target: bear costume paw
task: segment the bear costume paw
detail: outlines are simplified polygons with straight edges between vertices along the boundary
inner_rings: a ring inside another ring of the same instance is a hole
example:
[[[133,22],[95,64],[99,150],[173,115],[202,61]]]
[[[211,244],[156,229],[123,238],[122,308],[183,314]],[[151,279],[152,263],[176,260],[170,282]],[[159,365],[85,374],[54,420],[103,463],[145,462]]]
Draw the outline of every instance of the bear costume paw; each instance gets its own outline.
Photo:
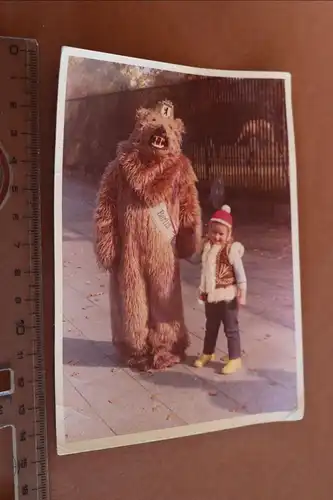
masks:
[[[157,370],[162,370],[170,367],[181,362],[181,357],[178,355],[173,354],[167,351],[162,351],[156,354],[155,354],[153,362],[153,368]]]

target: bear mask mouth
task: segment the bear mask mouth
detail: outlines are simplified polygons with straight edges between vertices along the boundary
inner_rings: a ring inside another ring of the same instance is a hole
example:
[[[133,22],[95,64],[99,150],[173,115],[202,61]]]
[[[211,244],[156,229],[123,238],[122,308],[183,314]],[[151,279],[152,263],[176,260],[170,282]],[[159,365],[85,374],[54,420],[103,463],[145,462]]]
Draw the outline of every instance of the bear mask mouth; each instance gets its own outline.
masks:
[[[161,130],[159,129],[154,132],[151,137],[149,141],[150,146],[155,149],[159,150],[163,150],[167,148],[169,143],[166,133],[163,129]]]

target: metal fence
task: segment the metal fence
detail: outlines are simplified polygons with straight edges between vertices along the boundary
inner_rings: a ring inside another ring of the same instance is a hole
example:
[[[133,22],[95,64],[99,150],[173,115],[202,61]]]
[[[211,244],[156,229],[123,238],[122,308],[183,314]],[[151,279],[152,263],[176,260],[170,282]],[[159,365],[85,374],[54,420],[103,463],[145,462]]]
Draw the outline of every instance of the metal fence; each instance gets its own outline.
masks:
[[[263,192],[271,194],[288,194],[289,190],[289,172],[288,165],[286,161],[287,151],[283,150],[277,144],[271,144],[266,146],[236,145],[217,145],[192,144],[189,149],[189,155],[193,160],[198,179],[210,183],[218,178],[222,178],[225,187],[231,190],[240,192],[244,190],[258,193]]]
[[[288,138],[286,120],[284,81],[273,79],[206,78],[170,86],[136,90],[89,97],[67,101],[66,113],[64,166],[69,169],[82,168],[86,172],[99,177],[107,162],[114,157],[118,142],[126,138],[133,128],[136,109],[140,106],[154,106],[158,100],[165,98],[172,100],[175,106],[175,114],[185,122],[186,132],[183,148],[191,160],[200,182],[209,183],[221,176],[227,189],[255,195],[264,194],[271,196],[286,196],[289,192]]]

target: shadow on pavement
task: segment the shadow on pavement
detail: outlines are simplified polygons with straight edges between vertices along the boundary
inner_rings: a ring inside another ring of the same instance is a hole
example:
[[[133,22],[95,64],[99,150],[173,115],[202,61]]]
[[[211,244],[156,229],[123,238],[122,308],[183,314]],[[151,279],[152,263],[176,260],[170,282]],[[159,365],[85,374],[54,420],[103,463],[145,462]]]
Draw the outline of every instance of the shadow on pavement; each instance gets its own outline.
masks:
[[[100,367],[121,368],[125,366],[120,361],[112,345],[111,339],[108,341],[96,341],[85,338],[73,338],[63,337],[63,364],[65,365],[91,367]]]
[[[280,370],[262,370],[256,374],[263,378],[237,380],[233,379],[232,375],[228,377],[221,375],[221,382],[217,382],[215,378],[213,383],[201,377],[198,370],[198,376],[190,373],[181,373],[170,370],[163,372],[155,373],[149,376],[145,374],[142,376],[146,381],[157,387],[168,386],[178,389],[182,388],[188,390],[201,388],[206,393],[211,403],[225,409],[227,404],[223,398],[217,396],[224,395],[228,400],[233,399],[238,405],[235,410],[239,413],[252,414],[257,414],[273,412],[292,411],[297,409],[297,394],[295,386],[295,373],[287,372]],[[284,386],[265,377],[279,378],[283,376],[284,382]]]
[[[138,380],[155,387],[154,392],[159,388],[166,387],[176,389],[195,390],[199,389],[205,393],[209,403],[224,409],[229,409],[231,401],[234,401],[235,413],[256,414],[283,411],[294,411],[297,407],[296,374],[289,371],[268,369],[252,370],[243,370],[241,379],[236,379],[240,374],[226,376],[220,375],[220,380],[216,374],[221,368],[221,362],[211,363],[205,370],[212,370],[214,379],[205,378],[200,370],[190,372],[189,367],[193,362],[194,358],[189,356],[184,364],[168,370],[158,372],[138,373]],[[110,342],[81,339],[64,338],[64,364],[74,368],[79,366],[90,367],[106,367],[112,369],[121,369],[126,366],[121,363]]]

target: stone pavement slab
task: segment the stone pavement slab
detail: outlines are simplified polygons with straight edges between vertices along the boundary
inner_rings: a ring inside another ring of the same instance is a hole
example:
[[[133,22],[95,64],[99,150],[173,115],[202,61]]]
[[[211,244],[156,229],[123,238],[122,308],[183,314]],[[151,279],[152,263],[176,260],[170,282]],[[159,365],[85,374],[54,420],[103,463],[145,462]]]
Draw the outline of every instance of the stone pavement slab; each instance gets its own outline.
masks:
[[[87,186],[64,178],[63,220],[63,244],[63,296],[64,314],[63,327],[65,428],[69,440],[85,439],[146,431],[264,412],[290,410],[296,407],[296,361],[295,356],[291,251],[289,231],[283,228],[239,227],[238,232],[247,249],[244,259],[249,283],[248,305],[240,310],[240,321],[244,366],[240,372],[228,377],[221,376],[222,358],[226,351],[226,341],[222,331],[218,340],[216,361],[199,371],[191,365],[202,349],[205,324],[204,311],[197,301],[196,292],[199,281],[200,266],[183,261],[181,267],[183,295],[186,322],[191,333],[191,344],[186,362],[164,372],[141,374],[119,365],[111,340],[107,274],[98,269],[92,247],[92,214],[96,194]]]
[[[64,417],[66,433],[66,439],[69,441],[79,441],[103,438],[113,436],[114,434],[109,427],[94,410],[84,397],[76,389],[69,379],[65,376],[66,398],[66,402],[70,403],[64,407]]]

